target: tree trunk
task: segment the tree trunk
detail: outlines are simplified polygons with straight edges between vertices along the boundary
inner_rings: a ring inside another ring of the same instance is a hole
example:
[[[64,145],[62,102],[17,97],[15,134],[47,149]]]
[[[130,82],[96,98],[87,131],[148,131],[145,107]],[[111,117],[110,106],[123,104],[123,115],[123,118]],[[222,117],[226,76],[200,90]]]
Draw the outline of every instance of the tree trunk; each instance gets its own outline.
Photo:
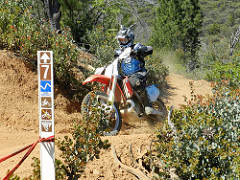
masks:
[[[230,56],[232,56],[234,48],[239,41],[240,33],[240,25],[235,34],[232,33],[230,47]]]

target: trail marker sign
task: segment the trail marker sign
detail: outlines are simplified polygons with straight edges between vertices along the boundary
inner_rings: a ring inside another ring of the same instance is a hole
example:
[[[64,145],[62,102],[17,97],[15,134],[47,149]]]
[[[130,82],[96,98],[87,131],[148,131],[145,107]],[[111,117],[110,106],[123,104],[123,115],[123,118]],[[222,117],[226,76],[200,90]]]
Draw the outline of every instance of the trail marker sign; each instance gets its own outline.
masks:
[[[39,103],[39,132],[40,138],[47,138],[54,135],[54,94],[53,71],[53,51],[37,51],[38,65],[38,81]],[[41,180],[55,180],[55,146],[54,142],[40,142],[40,160]]]

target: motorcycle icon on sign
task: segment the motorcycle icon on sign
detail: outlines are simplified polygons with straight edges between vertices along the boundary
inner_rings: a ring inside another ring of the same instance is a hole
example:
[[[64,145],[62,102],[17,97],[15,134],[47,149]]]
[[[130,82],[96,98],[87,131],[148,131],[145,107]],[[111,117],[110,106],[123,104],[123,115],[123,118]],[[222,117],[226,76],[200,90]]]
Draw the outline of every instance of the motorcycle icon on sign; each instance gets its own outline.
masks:
[[[51,116],[47,111],[42,115],[42,118],[49,118],[50,120]]]
[[[42,111],[41,116],[42,120],[52,120],[52,111],[49,109],[42,109]]]

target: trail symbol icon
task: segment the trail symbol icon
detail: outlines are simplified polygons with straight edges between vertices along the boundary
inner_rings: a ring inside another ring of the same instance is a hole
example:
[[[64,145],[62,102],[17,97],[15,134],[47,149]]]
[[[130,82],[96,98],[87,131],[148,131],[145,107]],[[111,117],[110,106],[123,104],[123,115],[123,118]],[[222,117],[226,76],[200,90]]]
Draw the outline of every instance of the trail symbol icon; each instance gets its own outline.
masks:
[[[40,82],[41,92],[51,92],[51,81],[42,81]]]
[[[41,57],[40,59],[43,60],[43,63],[51,63],[47,60],[50,60],[50,57],[46,54],[48,53],[44,53]]]

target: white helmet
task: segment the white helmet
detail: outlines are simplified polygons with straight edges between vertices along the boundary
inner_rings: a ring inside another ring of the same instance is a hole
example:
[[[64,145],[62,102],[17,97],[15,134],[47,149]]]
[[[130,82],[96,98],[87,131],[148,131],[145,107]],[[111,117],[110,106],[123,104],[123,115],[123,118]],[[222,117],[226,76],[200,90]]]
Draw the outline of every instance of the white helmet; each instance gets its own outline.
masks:
[[[129,28],[127,28],[123,25],[121,25],[121,28],[117,34],[116,38],[118,39],[119,45],[122,47],[126,47],[124,48],[131,46],[133,44],[135,35],[134,35],[133,31]]]

